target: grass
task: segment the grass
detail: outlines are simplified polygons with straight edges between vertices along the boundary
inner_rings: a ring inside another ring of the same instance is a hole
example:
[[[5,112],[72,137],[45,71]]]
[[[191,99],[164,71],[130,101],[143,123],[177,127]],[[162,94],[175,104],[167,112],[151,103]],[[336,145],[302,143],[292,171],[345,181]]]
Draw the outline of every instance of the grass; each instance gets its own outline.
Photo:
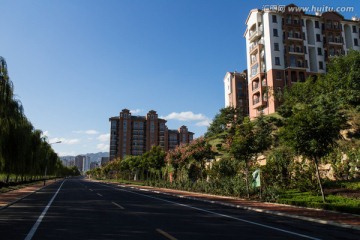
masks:
[[[306,207],[323,209],[349,213],[356,214],[360,214],[360,200],[358,199],[349,198],[335,195],[330,195],[326,196],[326,203],[323,203],[321,196],[310,192],[302,192],[295,190],[288,190],[281,193],[277,201],[279,203]]]
[[[360,181],[358,178],[357,180],[343,181],[330,181],[325,183],[324,186],[327,188],[344,188],[352,190],[359,190],[360,192]]]
[[[19,183],[21,182],[16,183],[12,183],[11,185],[4,186],[0,188],[0,193],[3,193],[19,189],[29,186],[30,186],[37,183],[41,181],[41,182],[44,180],[37,180],[35,181],[29,182],[25,182]]]

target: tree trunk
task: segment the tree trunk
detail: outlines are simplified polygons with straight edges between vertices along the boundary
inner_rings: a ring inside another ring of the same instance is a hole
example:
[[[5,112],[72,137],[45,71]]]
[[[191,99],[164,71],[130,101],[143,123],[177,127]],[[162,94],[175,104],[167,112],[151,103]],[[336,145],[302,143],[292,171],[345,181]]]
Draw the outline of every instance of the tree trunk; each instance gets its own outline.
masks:
[[[245,172],[246,178],[245,179],[247,191],[247,197],[250,198],[250,193],[248,192],[250,192],[249,188],[248,175],[248,169],[246,168]]]
[[[318,166],[318,161],[316,157],[315,156],[315,161],[316,175],[320,189],[322,196],[323,202],[325,203],[326,201],[322,185],[319,171]]]

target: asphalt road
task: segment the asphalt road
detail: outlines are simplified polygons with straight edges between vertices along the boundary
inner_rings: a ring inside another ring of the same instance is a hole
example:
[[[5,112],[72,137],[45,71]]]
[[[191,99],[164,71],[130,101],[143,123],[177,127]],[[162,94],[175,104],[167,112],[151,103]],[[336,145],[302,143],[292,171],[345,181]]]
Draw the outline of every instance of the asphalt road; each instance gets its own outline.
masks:
[[[8,240],[25,239],[63,239],[67,240],[76,239],[198,239],[335,239],[360,239],[360,231],[359,231],[277,216],[244,210],[165,195],[128,188],[87,181],[79,179],[68,179],[51,185],[0,211],[0,239]]]

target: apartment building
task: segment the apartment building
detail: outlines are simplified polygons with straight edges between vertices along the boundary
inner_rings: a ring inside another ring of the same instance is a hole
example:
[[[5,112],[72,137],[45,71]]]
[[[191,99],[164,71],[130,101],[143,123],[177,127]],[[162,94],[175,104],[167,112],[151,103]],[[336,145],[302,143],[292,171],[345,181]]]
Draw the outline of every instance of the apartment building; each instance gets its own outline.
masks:
[[[225,99],[225,107],[231,107],[239,109],[241,109],[242,113],[242,116],[249,116],[249,105],[247,77],[247,70],[242,71],[244,72],[227,72],[225,75],[224,79]]]
[[[75,165],[81,173],[82,172],[84,171],[84,167],[86,160],[86,156],[82,155],[78,155],[79,156],[76,156],[74,161],[75,163]]]
[[[192,141],[194,133],[188,131],[187,127],[183,126],[176,130],[169,130],[166,125],[166,120],[159,118],[157,113],[153,110],[149,111],[146,116],[133,116],[128,109],[123,109],[118,117],[111,117],[109,120],[111,124],[110,129],[110,160],[119,157],[122,159],[125,155],[141,155],[150,150],[152,146],[160,146],[165,151],[172,149],[182,143],[188,143]]]
[[[308,76],[315,76],[326,72],[326,63],[332,57],[346,54],[351,49],[356,50],[360,50],[360,23],[358,19],[354,18],[350,20],[346,19],[340,14],[336,12],[331,12],[317,13],[314,15],[306,14],[295,5],[291,4],[280,11],[270,9],[264,10],[257,9],[251,10],[246,21],[247,28],[244,34],[246,41],[247,65],[248,74],[249,110],[250,117],[254,118],[260,114],[269,114],[274,113],[279,106],[279,102],[275,98],[276,94],[280,93],[285,87],[297,82],[303,82]]]

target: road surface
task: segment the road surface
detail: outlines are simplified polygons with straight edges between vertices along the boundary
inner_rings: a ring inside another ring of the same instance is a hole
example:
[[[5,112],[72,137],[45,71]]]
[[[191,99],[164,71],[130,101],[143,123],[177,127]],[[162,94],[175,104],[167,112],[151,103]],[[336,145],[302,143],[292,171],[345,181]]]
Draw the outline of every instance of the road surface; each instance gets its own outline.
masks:
[[[67,240],[76,239],[189,239],[310,239],[359,239],[360,231],[348,229],[250,211],[192,200],[186,199],[123,187],[88,181],[80,179],[67,179],[53,184],[0,211],[0,239],[8,240],[25,239],[63,239]]]

